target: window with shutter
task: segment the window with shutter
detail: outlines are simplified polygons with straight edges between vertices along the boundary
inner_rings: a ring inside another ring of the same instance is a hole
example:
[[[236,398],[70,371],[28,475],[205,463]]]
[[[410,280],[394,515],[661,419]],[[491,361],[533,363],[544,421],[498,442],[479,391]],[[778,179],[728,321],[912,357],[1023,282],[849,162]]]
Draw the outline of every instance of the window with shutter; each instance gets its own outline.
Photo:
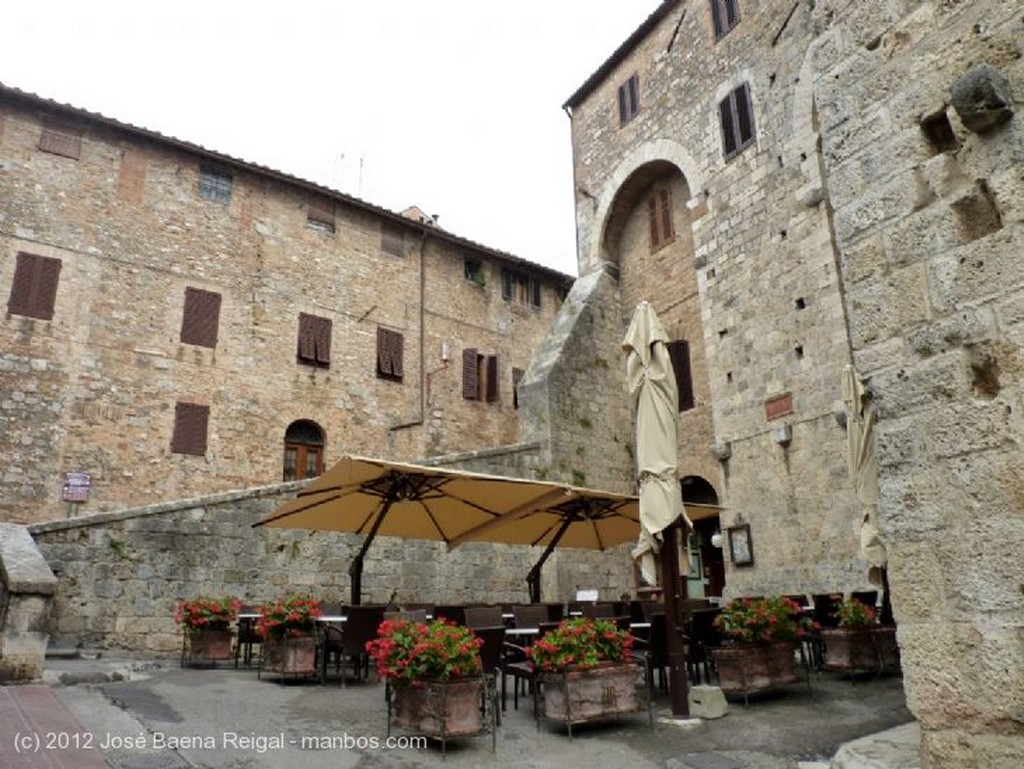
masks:
[[[329,367],[332,327],[332,321],[326,318],[300,313],[299,320],[297,352],[297,360],[301,363],[322,367]]]
[[[403,378],[403,354],[404,338],[402,334],[382,327],[378,327],[377,338],[377,374],[378,378],[401,382]]]
[[[307,224],[316,229],[331,233],[335,233],[335,203],[333,199],[317,196],[309,199],[307,206]]]
[[[216,348],[219,326],[219,314],[222,296],[218,293],[187,287],[185,291],[185,301],[182,319],[180,342],[190,344],[212,348]]]
[[[653,253],[673,241],[675,237],[670,187],[665,184],[653,186],[648,202],[648,206],[650,233],[650,251]]]
[[[478,383],[479,383],[478,368],[478,354],[476,348],[467,348],[463,350],[463,360],[462,364],[463,374],[463,395],[464,399],[476,400],[479,399]]]
[[[618,88],[618,102],[620,122],[620,126],[624,126],[634,118],[639,111],[639,85],[638,74],[634,74]]]
[[[715,40],[718,41],[736,26],[740,20],[739,7],[739,0],[710,0],[711,11]]]
[[[383,252],[401,257],[405,257],[404,231],[400,228],[388,223],[382,223],[382,235],[381,248]]]
[[[56,293],[62,264],[61,260],[27,253],[18,253],[8,306],[9,313],[45,320],[52,320],[54,312]]]
[[[516,271],[502,269],[502,297],[507,301],[514,301],[537,308],[541,307],[541,284],[540,280]]]
[[[171,452],[201,456],[206,454],[209,413],[209,406],[190,403],[178,402],[175,408],[175,421],[171,445]]]
[[[80,158],[82,129],[77,127],[53,121],[47,120],[44,124],[38,145],[38,150],[76,160]]]
[[[291,481],[319,476],[323,471],[323,464],[325,439],[323,431],[316,423],[308,420],[299,420],[291,424],[286,431],[283,464],[283,481]]]
[[[674,371],[677,385],[678,397],[678,410],[682,412],[695,408],[689,347],[688,341],[684,340],[670,341],[666,346]]]
[[[223,203],[229,203],[231,198],[233,179],[231,174],[223,170],[203,165],[200,170],[198,190],[200,197]]]
[[[755,130],[752,103],[748,84],[744,83],[732,91],[719,105],[720,120],[723,140],[723,153],[727,160],[736,155],[752,143],[755,138]]]
[[[500,400],[499,377],[498,372],[499,368],[498,355],[485,356],[486,377],[485,396],[486,402],[497,402]]]

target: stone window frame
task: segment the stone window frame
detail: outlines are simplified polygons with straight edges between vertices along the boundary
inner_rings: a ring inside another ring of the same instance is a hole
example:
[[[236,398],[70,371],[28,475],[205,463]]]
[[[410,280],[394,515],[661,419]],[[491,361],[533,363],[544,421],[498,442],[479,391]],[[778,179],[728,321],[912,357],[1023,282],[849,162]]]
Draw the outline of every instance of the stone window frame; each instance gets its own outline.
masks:
[[[499,372],[499,358],[498,354],[490,355],[480,354],[476,348],[465,348],[463,352],[462,368],[463,372],[463,398],[467,400],[474,400],[491,403],[500,401]]]
[[[229,205],[232,195],[233,175],[226,170],[212,165],[204,164],[200,166],[198,185],[198,193],[201,198]]]
[[[199,456],[206,456],[210,407],[207,405],[178,401],[175,407],[175,419],[171,443],[171,452],[175,453]]]
[[[619,113],[620,127],[623,127],[633,120],[639,113],[640,109],[639,77],[638,73],[634,73],[619,87],[617,100]]]
[[[464,267],[464,278],[475,285],[480,286],[485,285],[486,280],[483,261],[479,259],[469,257],[465,257],[463,261]]]
[[[186,286],[180,337],[181,343],[207,347],[213,349],[217,344],[219,329],[219,319],[222,297],[220,293]]]
[[[49,321],[53,318],[57,291],[62,263],[60,259],[23,252],[18,252],[8,305],[8,312],[13,315],[19,315]]]
[[[328,318],[305,313],[299,313],[296,359],[298,363],[323,368],[329,368],[332,331],[332,321]]]
[[[379,325],[377,331],[377,357],[376,374],[378,378],[399,383],[403,381],[404,337],[402,333]]]
[[[736,27],[741,19],[739,5],[739,0],[710,0],[710,10],[715,41],[717,42],[726,36],[730,31]]]
[[[726,161],[730,160],[756,141],[756,128],[753,105],[749,82],[744,82],[730,91],[719,103],[719,117],[723,146],[723,156]]]

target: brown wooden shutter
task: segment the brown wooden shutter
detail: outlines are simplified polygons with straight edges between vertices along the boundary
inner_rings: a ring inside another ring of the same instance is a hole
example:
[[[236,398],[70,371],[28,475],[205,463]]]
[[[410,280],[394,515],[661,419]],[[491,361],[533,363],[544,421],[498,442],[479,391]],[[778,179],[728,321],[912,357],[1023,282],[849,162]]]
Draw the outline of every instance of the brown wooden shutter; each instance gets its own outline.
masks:
[[[749,85],[745,83],[734,91],[735,106],[740,147],[746,146],[754,137],[754,124]]]
[[[219,314],[221,303],[221,295],[217,293],[188,287],[186,289],[181,331],[181,342],[212,348],[216,347],[219,328]]]
[[[378,373],[382,376],[389,378],[401,379],[403,375],[403,354],[404,338],[402,334],[382,327],[378,327]]]
[[[639,111],[639,81],[638,74],[633,74],[628,81],[629,104],[630,110],[630,118],[634,117]]]
[[[512,372],[513,409],[518,409],[519,405],[518,396],[518,386],[525,373],[524,369],[513,367]]]
[[[674,230],[672,213],[671,190],[667,185],[659,189],[659,197],[661,217],[661,226],[662,242],[666,243],[674,239]]]
[[[52,120],[45,120],[38,145],[39,150],[53,154],[78,160],[81,153],[81,141],[82,129]]]
[[[738,149],[735,130],[735,120],[733,112],[733,95],[731,94],[720,102],[719,108],[724,154],[727,158],[735,154]]]
[[[397,332],[392,331],[390,335],[392,349],[391,353],[392,361],[392,368],[395,377],[401,379],[404,375],[404,336]]]
[[[476,348],[468,348],[463,350],[462,360],[463,378],[463,396],[465,399],[478,400],[478,356]]]
[[[54,312],[56,293],[62,264],[61,260],[25,253],[19,253],[17,260],[8,307],[10,313],[46,320],[52,320]]]
[[[209,413],[209,406],[196,404],[180,402],[176,404],[174,429],[172,438],[171,451],[177,453],[196,455],[202,455],[206,454]]]
[[[486,376],[486,402],[496,402],[500,400],[500,393],[498,373],[499,367],[499,356],[495,355],[486,357],[486,365],[487,369]]]
[[[660,229],[658,219],[657,201],[654,193],[652,193],[648,200],[649,227],[650,233],[650,249],[653,253],[660,245]]]
[[[299,317],[298,340],[298,347],[297,354],[299,359],[308,362],[315,362],[316,358],[316,317],[301,312]]]
[[[688,341],[684,340],[671,341],[666,345],[672,365],[674,370],[678,393],[678,408],[680,412],[694,408],[695,404],[693,389],[689,347]]]
[[[324,197],[316,196],[310,198],[307,204],[307,221],[321,225],[333,232],[335,228],[335,200]]]
[[[716,40],[720,39],[724,34],[726,29],[723,16],[722,0],[710,0],[711,14],[713,23],[714,35]]]
[[[405,257],[404,231],[398,227],[387,223],[382,223],[382,235],[381,248],[383,252],[402,257]]]
[[[316,318],[316,329],[315,352],[316,362],[321,365],[326,366],[330,364],[330,353],[332,330],[332,321],[327,318]]]

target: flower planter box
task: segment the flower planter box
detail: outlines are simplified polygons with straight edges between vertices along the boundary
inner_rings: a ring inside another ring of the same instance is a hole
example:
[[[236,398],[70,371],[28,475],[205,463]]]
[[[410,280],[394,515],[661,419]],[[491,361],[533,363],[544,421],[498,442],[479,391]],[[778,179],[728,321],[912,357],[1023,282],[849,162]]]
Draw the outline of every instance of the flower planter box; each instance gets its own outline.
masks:
[[[182,666],[193,665],[214,664],[218,661],[233,659],[232,645],[234,634],[230,628],[186,628],[181,661]]]
[[[571,735],[571,725],[641,711],[643,704],[637,691],[638,671],[635,665],[626,663],[605,665],[584,669],[570,669],[560,672],[542,672],[538,677],[541,687],[541,693],[538,716],[557,721],[569,726]]]
[[[894,627],[880,625],[880,627],[856,629],[846,628],[822,629],[821,634],[825,649],[825,669],[856,672],[863,671],[875,671],[879,672],[898,669],[900,665],[899,650],[896,640]]]
[[[490,732],[492,737],[491,750],[495,750],[496,736],[495,722],[497,705],[492,684],[489,678],[481,676],[440,681],[426,681],[410,686],[388,685],[388,733],[389,738],[392,724],[441,742],[443,754],[446,750],[447,740]]]
[[[796,669],[795,646],[791,641],[771,644],[749,644],[718,647],[710,650],[718,672],[719,686],[726,695],[741,695],[746,699],[749,695],[767,691],[799,681]]]
[[[304,676],[317,674],[316,662],[317,640],[315,635],[302,635],[304,636],[279,638],[271,636],[263,641],[259,675],[265,672],[278,673],[283,678],[288,675]]]

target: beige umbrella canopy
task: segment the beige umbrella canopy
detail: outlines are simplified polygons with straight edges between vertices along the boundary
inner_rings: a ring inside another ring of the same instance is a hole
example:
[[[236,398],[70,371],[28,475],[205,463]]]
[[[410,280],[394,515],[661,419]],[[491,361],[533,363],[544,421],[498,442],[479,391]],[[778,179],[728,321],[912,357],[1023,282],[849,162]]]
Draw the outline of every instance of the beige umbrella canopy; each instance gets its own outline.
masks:
[[[653,308],[646,300],[637,306],[623,341],[623,348],[627,353],[626,368],[627,384],[636,412],[636,453],[640,494],[640,516],[642,529],[634,557],[638,558],[645,577],[652,585],[657,580],[653,556],[660,551],[661,542],[660,533],[682,516],[691,529],[691,524],[684,511],[677,474],[677,433],[678,395],[675,375],[666,345],[669,340]]]
[[[547,546],[546,554],[530,573],[531,597],[539,587],[539,568],[555,546],[601,549],[635,539],[639,531],[638,498],[565,485],[400,463],[348,455],[290,500],[254,526],[326,530],[362,534],[367,538],[350,567],[353,604],[360,601],[362,564],[367,549],[377,535],[443,541],[453,548],[465,542],[476,541]]]
[[[882,585],[887,561],[887,553],[877,526],[878,470],[875,449],[874,427],[876,418],[875,407],[853,365],[846,365],[842,377],[842,393],[847,417],[848,465],[849,474],[861,508],[860,525],[861,553],[869,566],[869,578],[875,585]]]
[[[352,604],[360,604],[362,566],[366,552],[376,535],[449,542],[460,534],[502,515],[568,499],[572,494],[566,486],[475,473],[461,472],[349,455],[299,492],[296,498],[284,504],[254,525],[280,528],[301,528],[362,534],[367,538],[350,566]]]

